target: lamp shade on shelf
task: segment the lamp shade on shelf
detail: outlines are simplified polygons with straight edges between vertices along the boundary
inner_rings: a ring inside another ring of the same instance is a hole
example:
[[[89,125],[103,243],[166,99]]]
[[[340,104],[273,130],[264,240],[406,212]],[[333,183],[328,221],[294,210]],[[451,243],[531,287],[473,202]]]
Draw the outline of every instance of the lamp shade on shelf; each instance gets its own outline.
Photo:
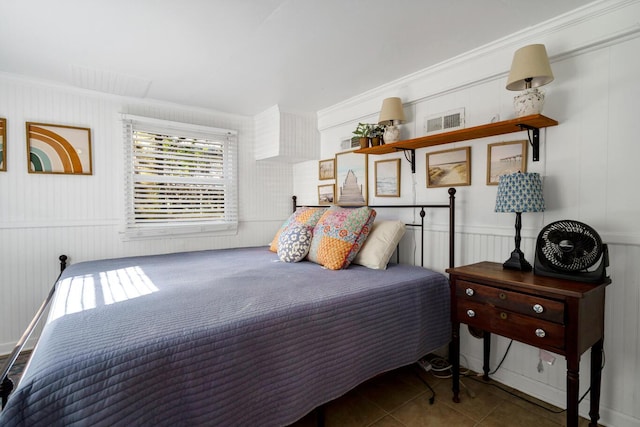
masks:
[[[401,99],[397,97],[393,97],[384,99],[381,110],[378,123],[384,125],[389,125],[400,124],[405,122],[405,117]]]
[[[381,110],[378,123],[385,126],[385,129],[383,139],[385,143],[390,143],[397,142],[400,137],[400,130],[396,125],[400,124],[405,122],[405,117],[401,99],[397,97],[384,98]]]
[[[549,62],[545,46],[541,44],[533,44],[521,48],[516,51],[513,58],[512,64],[507,83],[506,88],[513,91],[524,91],[514,97],[514,109],[517,117],[521,117],[541,113],[544,103],[545,98],[544,93],[538,90],[537,87],[550,83],[554,78]]]
[[[539,173],[523,173],[519,172],[500,176],[496,200],[495,212],[508,212],[512,213],[523,212],[541,212],[545,210],[545,205],[542,190],[542,183]]]
[[[506,87],[507,90],[516,91],[543,86],[553,81],[554,77],[550,65],[545,46],[542,44],[533,44],[521,48],[516,51],[514,55]]]

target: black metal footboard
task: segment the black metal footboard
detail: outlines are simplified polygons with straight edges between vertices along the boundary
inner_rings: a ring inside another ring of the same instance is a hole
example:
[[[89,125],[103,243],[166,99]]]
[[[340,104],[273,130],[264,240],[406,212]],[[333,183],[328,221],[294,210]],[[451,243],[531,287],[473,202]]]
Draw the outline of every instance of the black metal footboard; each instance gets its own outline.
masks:
[[[50,302],[55,292],[57,282],[60,276],[58,276],[45,300],[43,302],[25,331],[24,332],[8,358],[2,367],[1,375],[0,390],[1,406],[3,409],[14,387],[14,383],[9,376],[9,372],[23,349],[28,339],[39,322]],[[60,265],[60,275],[66,267],[67,255],[59,255]]]

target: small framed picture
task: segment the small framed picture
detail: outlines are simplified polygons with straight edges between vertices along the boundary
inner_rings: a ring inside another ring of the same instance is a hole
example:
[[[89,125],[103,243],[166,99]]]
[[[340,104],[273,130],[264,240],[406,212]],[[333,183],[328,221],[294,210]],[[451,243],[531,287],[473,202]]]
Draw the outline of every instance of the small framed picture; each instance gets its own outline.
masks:
[[[318,185],[318,205],[330,205],[334,203],[335,195],[335,186],[332,184],[325,185]]]
[[[426,181],[426,187],[439,187],[462,186],[471,185],[470,147],[461,147],[442,151],[427,153],[426,158],[427,174]]]
[[[350,151],[351,152],[336,153],[336,165],[336,204],[343,206],[363,206],[367,205],[368,195],[368,181],[367,168],[368,158],[367,154],[361,154]]]
[[[501,175],[519,172],[526,172],[527,162],[527,140],[518,141],[504,142],[489,144],[487,148],[487,170],[486,185],[498,185],[499,179]]]
[[[390,160],[386,160],[376,161],[374,165],[375,169],[375,197],[400,197],[400,166],[401,162],[400,159],[392,159]]]
[[[6,160],[7,162],[6,155],[6,118],[0,118],[0,171],[6,171]]]
[[[333,157],[332,159],[320,160],[319,163],[319,180],[335,179],[335,160]]]
[[[92,175],[91,150],[91,132],[89,128],[26,122],[28,165],[28,173],[60,174],[75,174]]]

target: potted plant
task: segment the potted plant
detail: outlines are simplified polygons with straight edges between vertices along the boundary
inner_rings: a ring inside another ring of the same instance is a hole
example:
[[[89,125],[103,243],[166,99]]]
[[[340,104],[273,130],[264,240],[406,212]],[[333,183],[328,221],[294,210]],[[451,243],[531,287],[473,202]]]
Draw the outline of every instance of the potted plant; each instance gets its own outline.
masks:
[[[361,148],[367,148],[369,144],[369,139],[372,128],[372,125],[365,123],[359,123],[355,131],[352,133],[360,138],[360,144]]]
[[[385,130],[385,126],[383,125],[378,124],[372,126],[372,129],[370,134],[372,147],[373,146],[377,146],[381,144],[382,143],[383,135]]]

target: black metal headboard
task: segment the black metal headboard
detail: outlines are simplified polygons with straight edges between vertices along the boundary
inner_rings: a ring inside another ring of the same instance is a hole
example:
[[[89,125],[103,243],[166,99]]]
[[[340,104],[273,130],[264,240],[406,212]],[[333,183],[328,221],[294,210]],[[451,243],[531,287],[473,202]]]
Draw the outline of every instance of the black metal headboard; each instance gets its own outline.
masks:
[[[373,209],[382,208],[405,208],[420,209],[420,224],[405,224],[409,226],[420,227],[421,233],[421,266],[423,266],[424,260],[424,218],[426,214],[425,209],[449,209],[449,227],[448,231],[449,243],[449,268],[453,268],[455,265],[454,253],[455,255],[455,198],[456,188],[448,188],[449,200],[449,204],[429,204],[407,205],[367,205]],[[292,196],[292,209],[294,213],[296,209],[303,206],[310,207],[321,207],[325,208],[330,205],[298,205],[297,200],[297,196]]]

